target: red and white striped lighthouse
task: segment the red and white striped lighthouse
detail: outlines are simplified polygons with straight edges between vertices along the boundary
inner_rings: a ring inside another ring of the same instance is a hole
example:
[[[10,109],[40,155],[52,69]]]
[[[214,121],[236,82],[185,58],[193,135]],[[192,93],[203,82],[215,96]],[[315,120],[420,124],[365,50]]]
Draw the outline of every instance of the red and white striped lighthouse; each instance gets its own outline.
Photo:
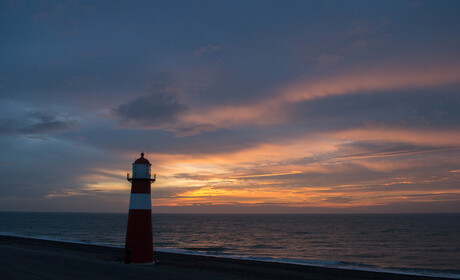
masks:
[[[156,176],[151,177],[151,163],[144,157],[144,153],[141,153],[141,157],[136,160],[135,161],[132,166],[132,176],[130,179],[129,172],[126,179],[132,183],[129,208],[129,213],[127,230],[124,257],[125,263],[153,263],[153,245],[152,228],[151,205],[151,183],[156,180]]]

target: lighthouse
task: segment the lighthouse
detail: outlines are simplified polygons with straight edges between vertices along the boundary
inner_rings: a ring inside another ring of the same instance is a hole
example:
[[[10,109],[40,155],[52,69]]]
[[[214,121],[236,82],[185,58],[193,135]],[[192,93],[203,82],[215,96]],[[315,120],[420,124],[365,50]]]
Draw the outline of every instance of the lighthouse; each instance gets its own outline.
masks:
[[[153,263],[153,245],[152,228],[151,205],[151,183],[156,181],[156,175],[151,176],[151,163],[144,157],[144,153],[141,153],[141,157],[135,160],[132,166],[132,178],[128,172],[127,179],[131,184],[131,190],[129,208],[129,212],[124,257],[125,263]]]

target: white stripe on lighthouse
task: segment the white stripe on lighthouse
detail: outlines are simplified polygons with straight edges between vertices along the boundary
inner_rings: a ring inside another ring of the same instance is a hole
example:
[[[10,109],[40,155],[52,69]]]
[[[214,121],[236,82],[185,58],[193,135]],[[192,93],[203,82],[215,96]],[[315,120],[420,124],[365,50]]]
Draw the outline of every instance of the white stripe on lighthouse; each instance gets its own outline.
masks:
[[[130,202],[129,209],[141,209],[150,210],[151,208],[151,195],[149,194],[143,194],[135,193],[130,195]]]

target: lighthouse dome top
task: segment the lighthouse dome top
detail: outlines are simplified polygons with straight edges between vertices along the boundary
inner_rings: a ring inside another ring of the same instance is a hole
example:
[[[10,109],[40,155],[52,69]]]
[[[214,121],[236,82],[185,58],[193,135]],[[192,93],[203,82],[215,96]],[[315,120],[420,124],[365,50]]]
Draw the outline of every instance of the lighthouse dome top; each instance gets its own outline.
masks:
[[[142,151],[141,156],[141,157],[135,160],[134,164],[150,164],[150,163],[145,157],[144,159],[144,154]]]

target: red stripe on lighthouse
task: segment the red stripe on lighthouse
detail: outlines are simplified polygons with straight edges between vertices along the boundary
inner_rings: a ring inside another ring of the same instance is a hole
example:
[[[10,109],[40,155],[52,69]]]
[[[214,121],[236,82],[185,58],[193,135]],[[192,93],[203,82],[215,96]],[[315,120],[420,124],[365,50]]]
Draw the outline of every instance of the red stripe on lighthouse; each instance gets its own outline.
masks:
[[[134,179],[133,177],[132,182],[131,194],[132,193],[143,193],[150,194],[151,192],[151,183],[149,180],[143,179]]]
[[[151,210],[129,210],[128,225],[126,240],[125,251],[125,263],[153,263],[153,242],[152,227]]]

